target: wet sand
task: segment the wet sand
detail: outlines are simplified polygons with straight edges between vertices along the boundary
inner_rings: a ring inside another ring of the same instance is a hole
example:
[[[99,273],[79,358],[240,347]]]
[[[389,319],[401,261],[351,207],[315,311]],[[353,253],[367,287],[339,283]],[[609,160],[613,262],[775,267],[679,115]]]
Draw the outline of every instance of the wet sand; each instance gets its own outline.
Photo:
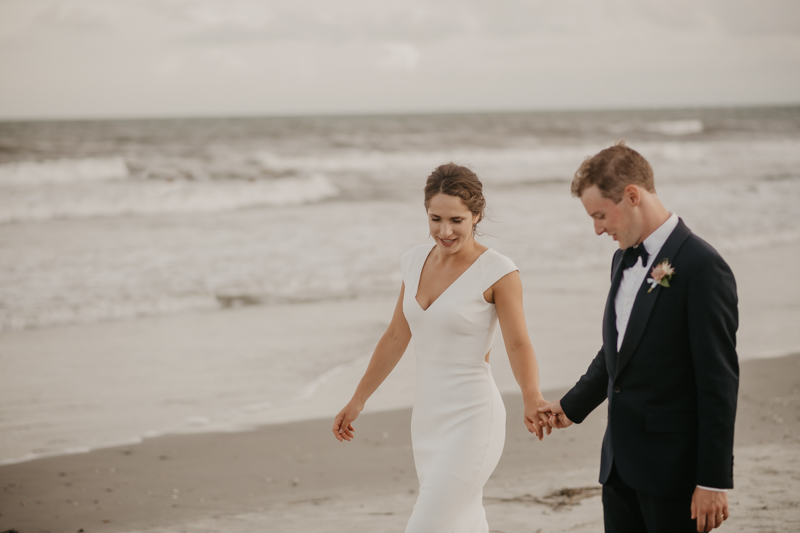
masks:
[[[271,425],[247,432],[163,436],[138,444],[0,466],[0,530],[15,529],[20,533],[63,532],[212,532],[403,531],[416,495],[416,481],[409,435],[410,409],[364,414],[357,423],[357,440],[341,444],[331,436],[329,418]],[[508,412],[507,442],[503,458],[486,488],[484,501],[492,532],[599,531],[603,525],[597,478],[600,445],[605,421],[605,406],[601,406],[583,424],[555,433],[540,443],[527,433],[521,422],[521,401],[518,395],[505,395]],[[800,531],[800,509],[796,495],[800,488],[800,353],[789,356],[743,362],[736,436],[736,487],[730,494],[732,517],[723,529],[730,531]],[[554,399],[564,392],[560,390],[546,394]]]

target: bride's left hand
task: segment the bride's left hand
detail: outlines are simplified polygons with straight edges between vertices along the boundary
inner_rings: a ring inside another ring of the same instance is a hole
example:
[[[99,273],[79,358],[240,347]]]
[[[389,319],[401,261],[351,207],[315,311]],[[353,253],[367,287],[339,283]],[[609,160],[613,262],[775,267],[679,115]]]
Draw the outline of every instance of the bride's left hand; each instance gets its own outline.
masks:
[[[552,429],[548,422],[549,418],[547,413],[540,412],[539,408],[549,405],[549,402],[542,397],[539,397],[534,400],[526,401],[524,407],[524,422],[530,433],[536,434],[539,440],[543,440],[545,434],[551,434]]]

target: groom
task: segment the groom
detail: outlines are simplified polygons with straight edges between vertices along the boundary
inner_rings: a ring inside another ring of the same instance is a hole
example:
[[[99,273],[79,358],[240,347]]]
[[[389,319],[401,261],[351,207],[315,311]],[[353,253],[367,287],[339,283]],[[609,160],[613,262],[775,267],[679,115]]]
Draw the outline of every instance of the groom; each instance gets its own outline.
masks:
[[[590,412],[608,398],[608,422],[602,448],[600,477],[606,533],[711,531],[728,518],[727,490],[733,487],[733,443],[738,384],[738,361],[734,342],[738,323],[736,284],[732,272],[720,255],[707,243],[692,233],[678,216],[666,210],[656,195],[652,169],[644,157],[621,142],[584,161],[575,175],[571,188],[593,220],[596,234],[607,233],[620,245],[612,260],[611,283],[603,321],[603,347],[575,386],[561,399],[539,410],[551,413],[550,424],[559,429],[584,420]]]

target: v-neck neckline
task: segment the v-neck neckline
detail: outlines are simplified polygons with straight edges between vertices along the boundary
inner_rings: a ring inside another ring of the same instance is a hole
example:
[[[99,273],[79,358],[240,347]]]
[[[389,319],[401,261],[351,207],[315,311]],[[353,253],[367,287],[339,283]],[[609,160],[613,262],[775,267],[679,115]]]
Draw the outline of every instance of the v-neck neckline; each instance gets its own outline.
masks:
[[[421,278],[422,271],[423,271],[428,259],[435,248],[436,244],[434,244],[426,256],[423,262],[419,272],[414,298],[416,304],[422,312],[426,312],[455,284],[470,270],[475,266],[484,254],[489,251],[488,247],[454,280],[429,304],[427,308],[423,308],[417,299]]]

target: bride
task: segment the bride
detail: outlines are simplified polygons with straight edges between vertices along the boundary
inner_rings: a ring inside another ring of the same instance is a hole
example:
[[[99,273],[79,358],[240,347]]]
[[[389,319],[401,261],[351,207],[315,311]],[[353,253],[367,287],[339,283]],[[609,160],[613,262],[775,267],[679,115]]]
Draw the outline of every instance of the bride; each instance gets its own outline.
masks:
[[[350,401],[335,418],[333,434],[340,441],[354,439],[354,423],[365,403],[398,363],[413,336],[417,365],[416,389],[411,426],[414,459],[421,488],[405,533],[489,533],[482,502],[482,490],[501,456],[505,438],[505,408],[491,373],[489,354],[499,320],[511,367],[523,394],[525,426],[541,440],[550,430],[545,413],[538,413],[538,408],[547,404],[540,391],[536,358],[527,331],[522,302],[522,286],[518,270],[510,259],[475,241],[475,228],[482,218],[485,205],[480,179],[469,169],[450,162],[435,169],[427,180],[424,197],[430,233],[436,243],[418,246],[403,254],[401,261],[403,282],[392,320],[375,349],[367,369]]]

